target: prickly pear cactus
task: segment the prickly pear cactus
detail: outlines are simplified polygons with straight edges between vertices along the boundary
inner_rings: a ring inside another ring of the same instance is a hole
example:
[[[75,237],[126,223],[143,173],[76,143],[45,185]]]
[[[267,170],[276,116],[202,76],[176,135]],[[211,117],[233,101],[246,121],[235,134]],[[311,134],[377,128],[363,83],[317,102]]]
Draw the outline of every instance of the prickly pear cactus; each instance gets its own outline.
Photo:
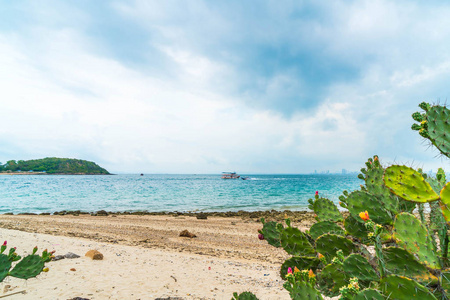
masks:
[[[330,221],[324,221],[313,224],[310,229],[309,232],[312,238],[315,240],[320,236],[326,233],[331,233],[344,236],[345,232],[342,228],[335,223]]]
[[[413,280],[409,279],[410,278],[395,275],[391,275],[382,279],[380,283],[380,287],[383,294],[389,299],[407,299],[430,300],[437,300],[431,292],[426,288],[422,285]]]
[[[281,231],[280,236],[282,246],[286,252],[292,255],[301,256],[315,256],[316,254],[314,247],[311,244],[305,234],[298,229],[293,227],[288,227]]]
[[[8,246],[6,240],[0,248],[0,282],[4,280],[8,276],[24,279],[32,278],[38,276],[43,270],[44,272],[45,263],[51,260],[53,252],[47,252],[47,250],[44,250],[41,256],[35,254],[37,251],[37,247],[34,248],[32,254],[25,257],[20,261],[21,257],[15,253],[16,248],[10,248],[8,255],[3,254]],[[19,261],[13,268],[11,271],[12,263],[16,261]]]
[[[378,274],[375,271],[366,258],[358,254],[352,254],[346,258],[343,263],[343,268],[346,273],[351,277],[355,277],[363,281],[377,281],[379,278]]]
[[[308,200],[310,203],[319,221],[329,221],[336,222],[341,221],[343,220],[342,216],[337,207],[332,201],[326,198],[319,198],[317,197],[314,201],[311,199]]]
[[[239,294],[235,292],[234,294],[233,292],[233,298],[230,300],[258,300],[258,299],[253,293],[249,292],[243,292]]]
[[[316,240],[316,249],[318,253],[320,253],[326,257],[329,262],[332,258],[336,256],[337,251],[342,250],[345,257],[346,256],[353,252],[357,251],[357,247],[352,241],[342,236],[337,235],[333,234],[325,234],[321,236]]]
[[[261,218],[261,222],[263,223],[263,229],[259,230],[260,235],[262,239],[264,239],[271,245],[275,247],[281,247],[280,233],[277,227],[277,223],[273,221],[267,222],[265,222],[264,218]]]
[[[354,298],[354,300],[385,300],[386,298],[378,291],[374,289],[367,289],[360,291]]]
[[[384,181],[386,186],[391,189],[392,192],[403,199],[419,203],[424,203],[439,200],[439,195],[435,193],[430,185],[418,171],[406,166],[396,165],[392,165],[385,170],[384,177]]]
[[[319,291],[318,291],[310,285],[305,282],[300,282],[295,285],[290,292],[290,295],[291,299],[296,300],[323,300],[323,298]]]
[[[293,269],[296,267],[300,270],[309,270],[316,271],[320,263],[320,260],[316,257],[301,257],[295,256],[286,260],[282,265],[280,271],[280,275],[283,280],[286,280],[286,277],[285,277],[288,272],[289,268]]]
[[[333,263],[326,265],[320,274],[318,274],[318,281],[321,292],[330,297],[333,297],[339,294],[339,289],[344,286],[348,285],[350,278],[344,270],[342,265],[338,263]]]
[[[441,190],[440,195],[441,200],[440,201],[440,206],[444,217],[447,222],[450,222],[450,182]]]
[[[364,223],[358,221],[351,215],[349,215],[344,221],[344,227],[346,231],[346,235],[347,234],[359,239],[362,243],[366,243],[369,241],[368,237],[368,233],[369,233]]]
[[[393,236],[397,243],[411,253],[416,254],[421,262],[431,269],[440,269],[441,267],[440,261],[435,248],[431,237],[424,225],[413,215],[408,213],[407,213],[402,213],[396,216],[393,228]]]
[[[424,284],[435,284],[438,282],[438,278],[429,272],[427,268],[423,265],[410,253],[406,250],[401,248],[393,247],[387,247],[382,250],[385,263],[385,267],[388,273],[391,274],[408,277]]]
[[[413,124],[412,129],[414,130],[418,130],[421,136],[427,139],[445,156],[450,157],[450,117],[450,111],[446,107],[437,105],[431,106],[430,104],[423,102],[418,106],[424,110],[424,113],[413,113],[413,119],[421,124]]]
[[[384,204],[385,209],[392,212],[392,213],[396,214],[406,209],[410,210],[413,207],[405,207],[402,200],[393,195],[390,191],[385,185],[383,178],[384,173],[385,169],[381,165],[381,164],[377,155],[372,158],[374,159],[369,159],[366,163],[366,168],[361,169],[362,174],[357,177],[365,181],[365,190],[372,195],[378,198],[380,202]]]
[[[355,191],[350,193],[346,199],[347,206],[350,213],[354,219],[361,223],[365,223],[359,216],[360,212],[368,211],[370,218],[375,222],[379,224],[392,224],[393,217],[385,208],[382,202],[381,202],[374,196],[366,192],[360,191]]]

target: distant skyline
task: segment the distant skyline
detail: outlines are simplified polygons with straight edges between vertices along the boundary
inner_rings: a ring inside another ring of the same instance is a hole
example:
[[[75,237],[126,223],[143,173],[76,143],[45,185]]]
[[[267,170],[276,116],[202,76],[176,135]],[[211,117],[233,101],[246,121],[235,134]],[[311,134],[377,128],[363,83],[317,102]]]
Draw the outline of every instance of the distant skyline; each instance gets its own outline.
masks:
[[[240,173],[292,173],[358,171],[369,157],[378,154],[384,164],[403,163],[428,170],[450,169],[447,158],[436,158],[438,151],[427,146],[417,132],[411,130],[412,116],[421,101],[446,103],[450,92],[450,4],[443,1],[257,1],[82,1],[0,1],[0,161],[54,157],[78,158],[93,161],[113,173],[218,173],[231,170]]]

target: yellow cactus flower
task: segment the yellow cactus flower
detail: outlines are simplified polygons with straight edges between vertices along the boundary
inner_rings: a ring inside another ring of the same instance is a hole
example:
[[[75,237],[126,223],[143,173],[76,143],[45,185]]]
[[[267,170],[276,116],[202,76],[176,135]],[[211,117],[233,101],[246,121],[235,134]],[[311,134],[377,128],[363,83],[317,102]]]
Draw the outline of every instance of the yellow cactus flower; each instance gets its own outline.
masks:
[[[294,267],[294,273],[297,273],[301,271],[296,267]]]
[[[42,270],[44,272],[48,272],[49,270],[49,268],[47,267]]]
[[[309,271],[309,277],[311,278],[315,277],[315,275],[313,271],[312,270],[311,268]]]

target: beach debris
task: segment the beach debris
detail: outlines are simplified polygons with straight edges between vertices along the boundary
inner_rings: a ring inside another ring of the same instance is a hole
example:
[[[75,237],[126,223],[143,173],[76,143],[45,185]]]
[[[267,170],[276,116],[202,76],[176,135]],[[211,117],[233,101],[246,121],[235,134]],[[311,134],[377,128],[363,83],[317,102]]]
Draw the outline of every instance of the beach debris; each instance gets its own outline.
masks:
[[[76,271],[76,269],[75,268],[71,268],[70,271]]]
[[[72,259],[75,258],[79,258],[80,256],[71,252],[68,252],[68,253],[64,255],[64,258]]]
[[[196,213],[196,218],[198,219],[202,219],[206,220],[208,216],[206,215],[208,214],[202,213],[198,213],[197,215]]]
[[[103,254],[96,250],[90,250],[86,252],[85,256],[91,258],[93,260],[103,260]]]
[[[155,298],[155,300],[184,300],[184,298],[178,297],[157,297],[159,298]]]
[[[55,256],[52,260],[53,261],[57,261],[65,258],[64,255],[59,255]]]
[[[89,300],[91,299],[79,297],[75,297],[67,300]]]
[[[197,236],[195,234],[191,233],[187,230],[182,230],[184,231],[181,231],[179,236],[181,237],[185,237],[194,238]]]

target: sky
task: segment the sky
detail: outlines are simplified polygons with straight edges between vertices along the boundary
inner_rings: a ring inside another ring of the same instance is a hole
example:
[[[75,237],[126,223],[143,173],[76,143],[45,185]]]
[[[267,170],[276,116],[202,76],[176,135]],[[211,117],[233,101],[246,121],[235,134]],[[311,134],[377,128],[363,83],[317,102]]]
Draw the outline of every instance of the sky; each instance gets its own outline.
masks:
[[[197,1],[83,1],[18,1],[0,0],[0,161],[57,157],[77,158],[92,161],[114,173],[215,173],[234,171],[244,174],[271,173],[291,173],[358,171],[369,157],[377,154],[385,165],[400,163],[429,170],[449,167],[449,161],[411,129],[412,113],[420,110],[417,105],[423,101],[445,104],[450,94],[450,4],[445,1]]]

